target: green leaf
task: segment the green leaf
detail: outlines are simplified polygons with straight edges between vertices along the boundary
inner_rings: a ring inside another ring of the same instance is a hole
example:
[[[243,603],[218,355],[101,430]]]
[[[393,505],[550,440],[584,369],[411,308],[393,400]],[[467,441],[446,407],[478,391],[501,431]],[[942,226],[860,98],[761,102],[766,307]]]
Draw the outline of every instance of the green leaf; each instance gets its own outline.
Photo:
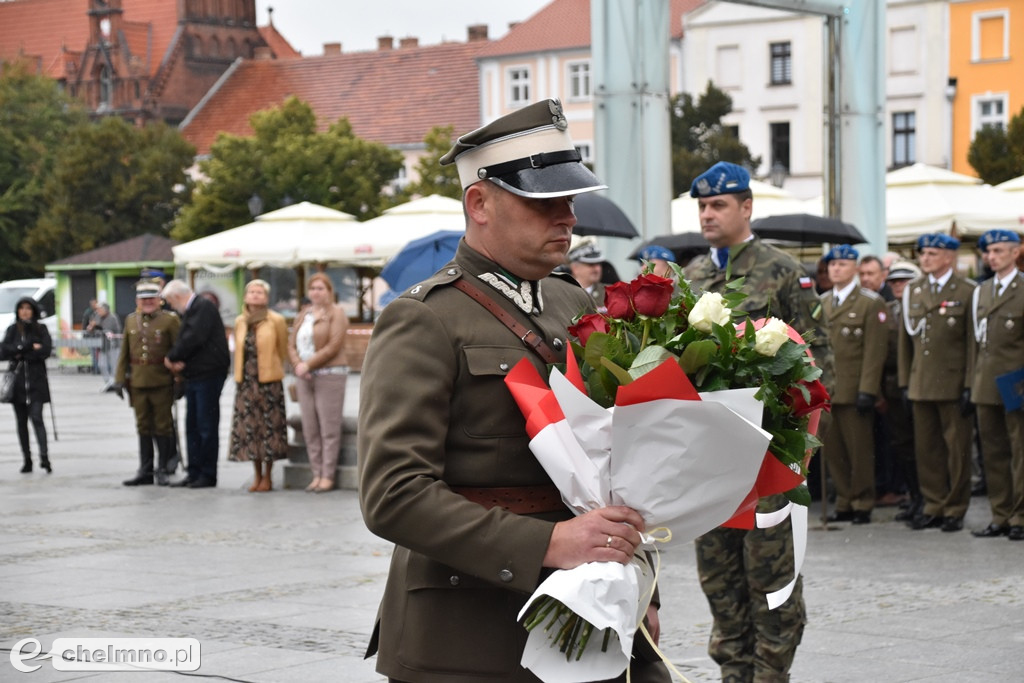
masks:
[[[696,372],[707,365],[718,350],[718,346],[711,338],[692,342],[684,348],[683,352],[680,358],[680,364],[683,370],[688,374]]]
[[[807,484],[802,484],[784,493],[785,497],[792,502],[807,507],[809,507],[811,503],[811,498]]]
[[[618,381],[620,386],[623,385],[629,384],[633,379],[628,371],[617,365],[609,359],[601,356],[600,361],[601,366],[608,370]]]
[[[648,346],[637,355],[629,369],[629,375],[634,379],[638,378],[654,369],[668,359],[676,359],[675,355],[664,348],[659,346]]]

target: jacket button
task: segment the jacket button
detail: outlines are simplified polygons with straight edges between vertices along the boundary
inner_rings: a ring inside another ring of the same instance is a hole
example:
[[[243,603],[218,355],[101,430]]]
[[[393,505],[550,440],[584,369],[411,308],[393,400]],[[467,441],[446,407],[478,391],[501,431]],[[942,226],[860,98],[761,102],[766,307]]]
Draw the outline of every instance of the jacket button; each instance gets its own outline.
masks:
[[[454,586],[458,586],[460,583],[460,577],[457,575],[452,575],[449,580],[451,585]]]
[[[503,362],[499,364],[499,369],[504,372],[506,372],[510,369],[508,363]]]
[[[447,271],[447,275],[451,276],[456,275],[458,271],[455,269],[448,269]]]
[[[561,339],[555,338],[552,342],[552,346],[553,346],[555,350],[561,350],[563,346],[563,343]]]
[[[507,569],[503,569],[498,572],[498,577],[500,581],[507,583],[511,582],[514,578],[513,572]]]

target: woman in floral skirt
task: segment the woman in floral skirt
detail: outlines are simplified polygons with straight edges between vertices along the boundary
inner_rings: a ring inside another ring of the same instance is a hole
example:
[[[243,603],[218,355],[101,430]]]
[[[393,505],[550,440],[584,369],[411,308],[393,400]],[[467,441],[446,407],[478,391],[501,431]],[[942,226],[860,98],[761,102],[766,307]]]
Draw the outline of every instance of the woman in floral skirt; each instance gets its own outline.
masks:
[[[237,385],[232,425],[229,459],[236,461],[252,461],[254,466],[254,481],[249,491],[272,491],[271,473],[273,462],[287,457],[287,431],[283,383],[284,369],[288,340],[287,324],[282,316],[268,309],[270,287],[265,281],[257,279],[249,282],[245,288],[244,311],[235,321],[235,340],[234,373]]]

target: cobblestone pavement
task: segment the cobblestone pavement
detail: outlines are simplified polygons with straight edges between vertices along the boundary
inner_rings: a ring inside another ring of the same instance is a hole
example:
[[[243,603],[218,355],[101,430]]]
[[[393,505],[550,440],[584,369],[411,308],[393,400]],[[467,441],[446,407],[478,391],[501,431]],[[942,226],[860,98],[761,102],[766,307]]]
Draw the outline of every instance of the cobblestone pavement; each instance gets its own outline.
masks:
[[[20,458],[11,411],[0,410],[0,587],[0,646],[8,648],[27,636],[39,639],[45,649],[60,636],[193,637],[202,643],[202,675],[249,681],[380,681],[370,661],[362,658],[387,570],[390,546],[364,529],[353,490],[316,495],[286,489],[258,495],[246,492],[252,468],[223,460],[233,397],[230,382],[222,399],[222,459],[218,489],[125,488],[119,483],[134,474],[136,447],[131,410],[111,394],[101,394],[99,377],[51,372],[59,439],[50,445],[54,473],[19,474]],[[794,682],[1021,681],[1020,664],[1024,656],[1024,543],[972,538],[968,532],[912,531],[891,520],[894,510],[885,507],[872,525],[822,530],[813,510],[804,575],[809,621],[793,670]],[[692,551],[665,553],[662,564],[662,648],[689,681],[718,681],[717,669],[705,652],[710,616],[696,579]],[[48,662],[31,675],[15,672],[6,653],[0,654],[0,681],[108,680],[110,673],[57,672]],[[987,501],[975,497],[967,517],[969,529],[988,522]],[[142,677],[148,682],[181,680],[177,673],[122,673],[117,681]],[[348,410],[354,410],[356,390],[351,390]]]

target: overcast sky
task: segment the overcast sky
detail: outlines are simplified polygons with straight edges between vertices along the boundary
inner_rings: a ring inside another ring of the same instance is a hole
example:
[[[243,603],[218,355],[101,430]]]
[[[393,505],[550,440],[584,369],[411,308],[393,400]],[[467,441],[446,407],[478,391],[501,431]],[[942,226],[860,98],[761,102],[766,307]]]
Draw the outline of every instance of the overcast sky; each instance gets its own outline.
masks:
[[[467,25],[488,23],[490,39],[501,38],[507,31],[509,22],[526,20],[551,0],[362,0],[256,0],[258,25],[267,24],[267,7],[274,7],[273,20],[275,27],[305,56],[321,55],[324,42],[341,42],[344,52],[376,49],[377,37],[387,35],[397,38],[418,37],[420,45],[434,45],[446,40],[465,41]]]

